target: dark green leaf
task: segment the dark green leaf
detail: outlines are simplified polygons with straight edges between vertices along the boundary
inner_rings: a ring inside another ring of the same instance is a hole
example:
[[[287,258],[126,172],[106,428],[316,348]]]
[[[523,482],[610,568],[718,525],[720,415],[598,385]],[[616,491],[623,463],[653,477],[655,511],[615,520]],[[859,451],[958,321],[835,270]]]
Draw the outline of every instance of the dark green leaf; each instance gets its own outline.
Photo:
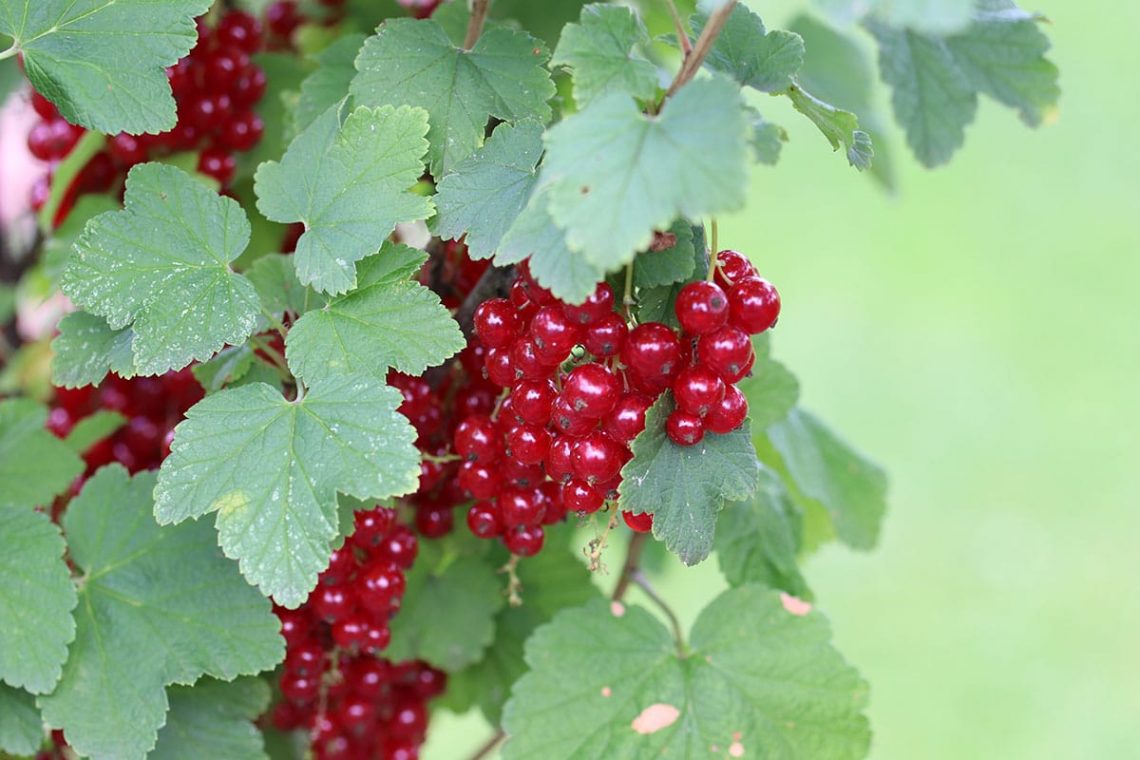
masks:
[[[166,723],[159,732],[155,749],[147,756],[149,760],[252,760],[266,757],[261,734],[253,723],[267,708],[270,696],[268,684],[260,678],[244,677],[229,683],[205,677],[192,686],[173,686],[168,691],[170,709]]]
[[[645,252],[637,257],[634,269],[634,283],[637,288],[649,288],[669,285],[680,282],[684,282],[694,275],[697,257],[694,251],[692,225],[686,220],[682,218],[675,221],[667,232],[675,237],[675,243],[665,250]]]
[[[55,385],[70,388],[99,384],[110,371],[123,378],[132,378],[136,375],[132,347],[135,334],[130,326],[116,330],[111,328],[103,317],[79,311],[64,315],[58,326],[59,333],[51,344],[53,353],[52,370],[52,380]]]

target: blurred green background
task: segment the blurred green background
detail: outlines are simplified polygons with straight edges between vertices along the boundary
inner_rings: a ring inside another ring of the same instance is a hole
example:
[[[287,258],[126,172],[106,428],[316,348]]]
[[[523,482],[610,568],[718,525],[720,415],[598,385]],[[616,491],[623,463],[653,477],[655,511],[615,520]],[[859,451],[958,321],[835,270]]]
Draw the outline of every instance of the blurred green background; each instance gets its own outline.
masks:
[[[767,116],[788,128],[791,138],[777,169],[757,168],[749,210],[722,223],[723,244],[748,252],[781,290],[785,308],[775,338],[775,353],[799,374],[806,404],[889,470],[891,508],[878,550],[865,555],[830,546],[808,562],[807,573],[841,650],[870,680],[874,759],[1140,758],[1136,734],[1140,713],[1140,484],[1140,143],[1140,43],[1140,4],[1087,0],[1026,0],[1024,8],[1045,12],[1064,91],[1058,123],[1028,132],[1013,113],[985,99],[962,151],[949,166],[928,173],[905,154],[901,132],[891,133],[900,189],[891,197],[846,165],[809,123],[780,102],[762,102]],[[670,575],[664,587],[689,620],[722,584],[714,562]],[[457,758],[490,734],[480,720],[440,715],[426,758]],[[785,24],[804,3],[749,0],[772,27]]]

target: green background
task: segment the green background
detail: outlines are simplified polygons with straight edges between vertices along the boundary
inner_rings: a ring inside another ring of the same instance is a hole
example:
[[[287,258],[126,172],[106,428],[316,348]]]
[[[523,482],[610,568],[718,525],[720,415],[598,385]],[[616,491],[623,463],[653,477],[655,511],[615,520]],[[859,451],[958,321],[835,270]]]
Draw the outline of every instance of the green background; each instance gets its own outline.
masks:
[[[775,336],[775,352],[799,374],[807,404],[888,469],[892,502],[879,549],[866,555],[831,546],[809,561],[806,570],[841,649],[870,681],[875,759],[1136,758],[1140,700],[1140,484],[1140,145],[1135,129],[1140,120],[1140,5],[1102,0],[1039,0],[1022,5],[1046,13],[1064,93],[1057,123],[1028,132],[1013,113],[985,99],[960,155],[947,167],[928,173],[904,153],[901,132],[891,133],[900,189],[890,196],[853,170],[784,101],[761,102],[767,116],[788,128],[791,138],[777,169],[756,168],[749,211],[721,222],[724,245],[746,251],[781,289],[785,309]],[[689,621],[722,584],[714,562],[670,575],[664,589]],[[426,758],[457,758],[490,734],[480,721],[439,714]],[[781,26],[803,3],[750,1],[771,26]]]

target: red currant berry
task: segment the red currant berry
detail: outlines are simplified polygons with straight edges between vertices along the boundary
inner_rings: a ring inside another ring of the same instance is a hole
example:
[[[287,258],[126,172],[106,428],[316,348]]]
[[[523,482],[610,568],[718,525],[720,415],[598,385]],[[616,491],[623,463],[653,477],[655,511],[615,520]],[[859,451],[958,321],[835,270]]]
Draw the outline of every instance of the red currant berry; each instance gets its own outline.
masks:
[[[617,376],[602,364],[590,363],[575,368],[567,378],[561,396],[569,407],[582,416],[592,419],[599,419],[612,409],[621,395],[622,385]]]
[[[628,449],[601,431],[592,433],[575,444],[572,459],[575,477],[592,484],[609,481],[618,475],[625,462]]]
[[[500,523],[497,511],[490,502],[482,501],[475,503],[469,508],[466,519],[469,528],[473,534],[480,538],[489,539],[501,535],[503,529]]]
[[[125,133],[121,133],[109,139],[109,150],[113,159],[124,167],[130,167],[147,160],[147,151],[143,142],[139,137]]]
[[[405,577],[401,568],[390,562],[381,561],[372,564],[361,571],[354,584],[354,589],[360,605],[366,610],[376,615],[386,615],[391,609],[398,608],[406,587]]]
[[[673,382],[673,393],[678,408],[685,413],[703,418],[725,395],[725,382],[714,372],[701,364],[681,371]]]
[[[198,172],[216,180],[224,187],[228,186],[234,176],[236,169],[236,162],[232,154],[220,148],[209,148],[201,152],[197,167]]]
[[[269,5],[265,10],[266,23],[271,33],[281,38],[289,38],[300,24],[302,20],[297,11],[296,3],[292,0],[278,0]]]
[[[780,297],[775,287],[769,281],[759,278],[749,278],[740,282],[729,291],[731,307],[731,320],[735,325],[752,334],[758,334],[772,327],[778,319],[780,310]]]
[[[352,543],[367,552],[380,545],[385,538],[391,533],[396,523],[396,516],[395,511],[387,508],[378,507],[374,509],[356,511],[354,518],[354,528],[351,538]]]
[[[187,124],[203,133],[209,133],[221,130],[232,115],[233,105],[229,95],[205,92],[196,97],[188,103],[184,114],[180,114]]]
[[[577,305],[566,304],[563,308],[563,312],[570,321],[584,326],[593,324],[612,313],[615,299],[613,290],[609,284],[602,281],[584,303]]]
[[[507,535],[515,527],[540,524],[544,515],[542,502],[540,493],[532,489],[512,489],[504,490],[496,499],[496,503],[502,524],[507,528]]]
[[[715,283],[704,281],[697,281],[685,285],[678,294],[675,304],[675,310],[679,323],[685,332],[692,335],[702,335],[712,332],[726,324],[729,316],[729,300],[724,291]]]
[[[716,254],[718,263],[715,279],[716,283],[726,291],[733,285],[756,275],[756,270],[748,258],[735,250],[725,249]]]
[[[275,610],[281,625],[281,632],[286,644],[286,648],[290,650],[294,649],[309,638],[312,632],[313,622],[308,613],[303,609],[288,610],[281,607]]]
[[[573,469],[572,456],[574,445],[574,439],[568,436],[555,436],[552,441],[544,462],[546,475],[556,483],[563,483],[572,476]]]
[[[603,358],[616,355],[620,353],[629,333],[629,329],[624,319],[616,313],[611,313],[587,327],[584,342],[586,349],[596,357]]]
[[[553,382],[548,379],[537,381],[521,381],[512,388],[510,397],[513,401],[513,409],[520,419],[530,424],[544,426],[549,422],[553,404],[557,395],[557,390]]]
[[[405,570],[411,567],[418,553],[418,542],[414,533],[402,525],[397,525],[388,537],[377,549],[374,556],[381,559],[387,559]]]
[[[556,299],[550,291],[540,285],[532,276],[529,267],[529,262],[525,261],[517,265],[517,270],[529,300],[540,307],[553,303]]]
[[[561,487],[553,481],[546,480],[539,484],[538,489],[544,509],[544,516],[542,522],[545,526],[561,522],[567,513],[561,499]]]
[[[380,697],[391,680],[391,665],[387,661],[374,658],[359,658],[352,661],[347,668],[346,681],[351,692],[366,699],[374,700]]]
[[[622,352],[622,362],[641,378],[653,385],[667,386],[668,382],[681,369],[682,351],[681,342],[673,330],[661,323],[647,322],[639,325],[631,331]]]
[[[668,418],[666,424],[666,431],[670,439],[679,446],[691,446],[700,442],[704,435],[704,428],[702,420],[697,416],[688,414],[680,410],[675,410]]]
[[[535,487],[545,480],[545,472],[541,464],[527,465],[508,458],[502,464],[502,470],[505,480],[518,487],[525,488]]]
[[[501,487],[502,481],[500,474],[489,465],[476,462],[464,462],[460,467],[456,475],[459,486],[467,493],[476,499],[489,499],[494,497]]]
[[[330,586],[341,585],[347,583],[355,573],[357,567],[355,557],[350,547],[346,545],[333,551],[330,557],[329,566],[320,574],[320,584]]]
[[[550,434],[544,427],[528,424],[524,424],[515,427],[508,433],[506,441],[506,451],[509,457],[529,466],[542,463],[550,447]]]
[[[38,92],[33,90],[31,97],[31,104],[36,113],[45,121],[59,118],[59,113],[55,106],[42,95]]]
[[[533,318],[530,325],[530,334],[540,352],[546,359],[548,364],[557,364],[564,360],[571,350],[580,341],[580,330],[575,323],[569,320],[560,308],[552,305],[541,309]]]
[[[753,359],[753,348],[748,334],[739,328],[729,325],[699,338],[697,350],[699,363],[716,373],[727,382],[735,382],[746,374]]]
[[[263,69],[255,65],[251,65],[243,72],[231,86],[229,93],[236,108],[250,108],[256,105],[262,100],[267,88],[267,77]]]
[[[599,510],[604,502],[604,496],[584,480],[572,479],[565,484],[562,489],[562,500],[566,510],[584,515],[593,513]]]
[[[433,506],[417,509],[414,520],[417,531],[426,538],[433,539],[441,538],[452,531],[454,523],[454,516],[452,508],[448,506]]]
[[[512,344],[521,332],[521,325],[516,311],[511,302],[503,298],[486,300],[476,309],[473,320],[475,333],[484,345],[491,348],[504,348]]]
[[[516,383],[519,376],[515,367],[512,351],[508,348],[496,349],[488,349],[485,359],[485,368],[487,379],[496,385],[502,387],[510,387]]]
[[[632,530],[639,533],[647,533],[652,530],[653,520],[653,515],[648,513],[635,514],[625,509],[622,513],[623,519],[628,527]]]
[[[527,557],[535,555],[541,550],[544,540],[544,529],[539,525],[521,525],[506,532],[503,539],[505,546],[512,554],[522,557]]]
[[[82,128],[72,125],[60,117],[52,120],[40,122],[33,126],[27,138],[27,145],[30,153],[36,158],[43,161],[56,161],[65,158],[71,151],[82,136],[84,132]]]
[[[585,416],[573,408],[565,398],[561,396],[553,403],[551,418],[551,425],[557,432],[570,437],[580,437],[585,435],[595,428],[597,424],[597,420]]]
[[[740,427],[746,419],[748,412],[748,403],[744,394],[734,385],[728,385],[722,400],[711,408],[704,421],[706,431],[717,434],[726,434]]]
[[[519,339],[515,342],[511,351],[512,360],[517,373],[523,378],[534,381],[538,381],[549,377],[561,361],[560,359],[552,359],[540,351],[535,341],[527,336]]]
[[[356,602],[348,588],[336,586],[320,586],[310,595],[309,602],[316,614],[326,622],[333,623],[344,619],[354,611]]]
[[[603,428],[614,440],[624,443],[632,441],[645,427],[645,414],[653,402],[648,397],[635,393],[630,393],[621,397],[615,406],[603,421]]]
[[[368,626],[365,633],[365,643],[363,647],[364,651],[373,654],[377,653],[386,648],[390,642],[391,638],[391,632],[387,623],[373,621]]]
[[[231,10],[222,17],[215,31],[216,38],[220,44],[232,45],[248,54],[257,53],[261,46],[261,26],[255,17],[244,12]]]
[[[343,649],[355,650],[363,647],[367,640],[368,621],[362,616],[354,615],[337,622],[331,627],[331,633],[333,640],[337,646]]]
[[[292,674],[287,671],[281,676],[279,687],[282,695],[286,700],[295,704],[304,704],[316,699],[320,690],[320,678]]]
[[[454,440],[454,448],[456,453],[467,461],[491,464],[500,458],[503,452],[503,446],[494,422],[488,416],[471,416],[462,421],[456,429]]]
[[[258,114],[252,111],[246,111],[235,116],[226,123],[220,134],[219,140],[223,146],[233,151],[244,152],[252,150],[261,140],[264,132],[264,122]]]

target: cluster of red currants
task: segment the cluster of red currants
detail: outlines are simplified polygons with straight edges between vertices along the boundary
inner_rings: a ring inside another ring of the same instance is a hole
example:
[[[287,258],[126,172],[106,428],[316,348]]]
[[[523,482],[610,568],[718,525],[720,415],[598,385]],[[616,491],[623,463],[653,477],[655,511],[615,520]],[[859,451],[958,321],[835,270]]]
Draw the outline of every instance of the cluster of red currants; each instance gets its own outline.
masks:
[[[295,610],[277,609],[288,651],[279,684],[282,701],[273,709],[272,723],[280,731],[307,730],[315,759],[328,760],[345,758],[407,760],[417,757],[426,733],[428,719],[427,702],[445,690],[446,674],[420,661],[394,663],[379,656],[390,641],[389,619],[400,609],[405,589],[405,572],[414,562],[418,549],[416,536],[397,521],[395,511],[381,507],[356,512],[354,531],[344,545],[333,553],[330,563],[304,605]]]

